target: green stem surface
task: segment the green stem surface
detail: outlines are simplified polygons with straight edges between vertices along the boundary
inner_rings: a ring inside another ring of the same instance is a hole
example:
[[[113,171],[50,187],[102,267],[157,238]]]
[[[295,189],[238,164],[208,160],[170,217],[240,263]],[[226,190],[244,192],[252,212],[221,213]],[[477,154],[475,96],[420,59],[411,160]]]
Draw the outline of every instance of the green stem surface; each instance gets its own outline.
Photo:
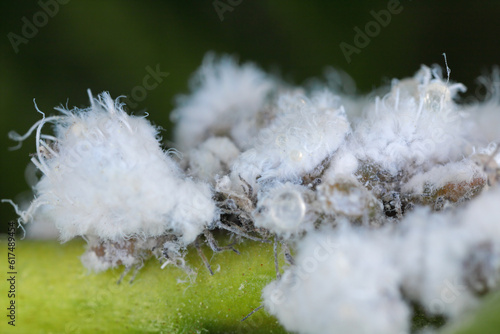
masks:
[[[133,283],[128,283],[132,274],[127,274],[120,286],[116,283],[124,268],[119,268],[96,274],[87,272],[78,259],[84,251],[84,242],[79,240],[60,245],[57,241],[18,241],[14,251],[16,259],[16,318],[15,327],[7,325],[7,308],[11,299],[7,297],[8,284],[7,241],[0,240],[0,252],[4,267],[0,287],[3,312],[0,333],[277,333],[288,333],[264,309],[260,310],[243,322],[239,321],[261,304],[261,289],[275,278],[274,262],[272,245],[250,242],[237,245],[241,255],[230,252],[214,254],[205,246],[204,250],[215,272],[214,276],[209,275],[195,249],[191,249],[185,260],[198,274],[189,276],[186,272],[170,265],[162,270],[158,261],[154,259],[148,261]],[[500,325],[500,293],[486,298],[477,313],[463,319],[463,323],[444,329],[445,333],[467,334],[472,333],[496,333]]]

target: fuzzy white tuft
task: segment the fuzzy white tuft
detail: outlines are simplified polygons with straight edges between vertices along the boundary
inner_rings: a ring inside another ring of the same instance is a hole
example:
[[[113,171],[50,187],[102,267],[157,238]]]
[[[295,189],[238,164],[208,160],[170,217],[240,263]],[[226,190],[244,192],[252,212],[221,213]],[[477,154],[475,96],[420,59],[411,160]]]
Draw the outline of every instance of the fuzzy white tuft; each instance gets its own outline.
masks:
[[[239,149],[235,145],[228,137],[211,137],[196,148],[189,150],[184,161],[189,174],[199,179],[212,184],[215,184],[215,178],[219,175],[221,176],[226,174],[229,170],[229,168],[240,153]]]
[[[248,63],[239,67],[235,59],[227,56],[217,59],[214,54],[210,53],[204,57],[203,64],[192,79],[191,86],[193,93],[188,96],[182,96],[177,99],[177,107],[172,114],[172,119],[178,122],[175,133],[176,142],[182,150],[193,148],[202,143],[207,137],[215,135],[228,135],[240,148],[244,147],[255,133],[256,116],[260,108],[264,105],[265,99],[272,89],[274,84],[273,80],[255,66]]]
[[[404,333],[408,330],[409,308],[399,294],[398,284],[401,275],[395,264],[385,253],[384,248],[379,246],[388,239],[383,235],[375,234],[368,236],[362,233],[348,230],[340,233],[325,229],[320,232],[311,233],[301,242],[296,260],[296,265],[287,271],[280,280],[270,284],[263,291],[264,304],[269,312],[277,317],[287,330],[302,333],[364,333],[397,334]]]
[[[252,186],[274,179],[299,183],[302,176],[313,172],[325,160],[331,157],[344,141],[346,135],[350,132],[350,127],[344,111],[339,102],[331,93],[324,91],[314,95],[311,99],[303,96],[285,95],[280,98],[276,117],[270,125],[262,130],[253,142],[252,148],[242,153],[232,166],[232,180],[237,184],[240,177],[247,181]]]
[[[478,304],[480,296],[499,287],[500,280],[500,229],[498,225],[500,193],[499,188],[481,195],[467,207],[454,213],[433,214],[422,209],[407,217],[403,222],[395,247],[401,270],[404,274],[402,288],[409,298],[419,301],[430,314],[442,314],[455,318],[463,314]]]
[[[33,221],[40,214],[51,218],[60,232],[61,240],[66,241],[76,236],[96,236],[104,240],[118,241],[130,237],[154,237],[170,232],[179,236],[185,244],[192,242],[205,226],[216,218],[216,208],[209,185],[186,179],[173,160],[160,148],[157,131],[145,118],[126,115],[119,102],[113,101],[106,92],[93,101],[89,109],[60,110],[64,115],[56,120],[55,132],[57,137],[52,150],[48,145],[36,162],[45,174],[35,188],[36,198],[28,212],[33,213]]]
[[[374,102],[366,108],[364,118],[355,125],[353,139],[350,144],[351,149],[361,161],[369,161],[378,165],[394,175],[399,171],[420,167],[427,168],[436,163],[460,160],[466,152],[467,144],[464,131],[463,116],[453,99],[457,92],[465,89],[462,84],[449,85],[441,79],[437,73],[432,74],[430,69],[424,66],[413,78],[400,81],[394,81],[392,89],[383,99],[377,97]]]

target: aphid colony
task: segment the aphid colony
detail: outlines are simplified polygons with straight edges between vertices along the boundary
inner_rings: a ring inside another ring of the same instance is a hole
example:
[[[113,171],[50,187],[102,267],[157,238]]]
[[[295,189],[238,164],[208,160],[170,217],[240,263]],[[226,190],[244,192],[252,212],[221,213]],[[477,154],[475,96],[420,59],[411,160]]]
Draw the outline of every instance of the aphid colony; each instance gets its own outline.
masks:
[[[212,274],[210,265],[199,245],[205,241],[214,251],[231,250],[238,253],[236,244],[244,239],[273,244],[277,257],[279,243],[288,265],[283,274],[277,266],[277,280],[264,288],[263,297],[265,309],[276,316],[287,329],[304,333],[409,333],[415,305],[423,306],[426,315],[454,319],[475,305],[483,295],[498,287],[500,276],[500,192],[496,187],[499,177],[500,108],[495,94],[487,102],[461,105],[453,101],[466,87],[443,80],[439,68],[422,67],[413,77],[397,81],[365,97],[347,95],[334,84],[336,72],[331,72],[326,84],[317,82],[305,87],[293,87],[249,64],[239,65],[230,57],[218,58],[209,53],[191,81],[192,94],[179,97],[171,118],[175,121],[175,149],[162,151],[158,130],[143,117],[127,115],[121,103],[104,93],[93,99],[89,108],[68,110],[57,108],[61,115],[41,118],[24,137],[11,132],[11,139],[21,142],[36,130],[36,156],[31,160],[44,173],[34,190],[36,196],[27,211],[18,211],[22,223],[54,222],[63,242],[81,235],[89,244],[81,262],[95,272],[124,264],[126,271],[140,268],[144,260],[154,255],[165,265],[170,263],[190,270],[183,258],[188,246],[194,246]],[[219,246],[211,231],[224,230],[235,240],[228,246]],[[440,298],[451,283],[461,291],[451,303]],[[44,123],[54,123],[54,135],[41,134]]]

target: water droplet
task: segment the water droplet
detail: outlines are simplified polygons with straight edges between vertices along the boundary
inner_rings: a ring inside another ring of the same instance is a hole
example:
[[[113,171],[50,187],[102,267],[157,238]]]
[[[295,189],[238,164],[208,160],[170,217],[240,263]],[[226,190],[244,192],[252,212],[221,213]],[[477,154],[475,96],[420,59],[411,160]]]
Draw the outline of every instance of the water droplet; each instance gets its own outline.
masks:
[[[270,210],[271,216],[277,225],[285,229],[296,228],[302,221],[305,215],[306,210],[306,206],[299,192],[291,190],[287,190],[278,195],[275,199],[274,197]]]
[[[424,101],[426,109],[438,112],[442,109],[443,105],[447,103],[451,100],[450,90],[444,84],[440,83],[431,83],[425,88]]]
[[[298,162],[302,160],[303,156],[302,152],[297,150],[293,150],[291,153],[291,159],[294,161]]]

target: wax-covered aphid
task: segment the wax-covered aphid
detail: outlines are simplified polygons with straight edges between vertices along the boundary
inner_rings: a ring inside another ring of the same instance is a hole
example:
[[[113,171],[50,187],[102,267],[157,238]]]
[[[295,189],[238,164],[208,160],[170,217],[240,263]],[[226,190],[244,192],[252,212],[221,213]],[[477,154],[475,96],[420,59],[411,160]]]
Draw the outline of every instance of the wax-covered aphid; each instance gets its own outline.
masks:
[[[437,71],[432,72],[429,68],[424,66],[413,78],[401,82],[395,81],[390,93],[383,97],[376,97],[374,102],[366,106],[364,117],[354,125],[353,138],[349,147],[351,152],[360,160],[380,166],[384,170],[394,176],[400,173],[411,175],[438,163],[443,163],[460,160],[466,152],[467,147],[466,130],[463,121],[465,117],[453,100],[457,93],[464,89],[463,85],[457,84],[452,85],[441,79]]]
[[[192,94],[177,97],[177,107],[170,116],[178,123],[175,132],[176,142],[183,151],[196,147],[209,137],[214,136],[226,136],[232,139],[239,148],[246,147],[258,130],[257,114],[264,105],[267,96],[275,86],[275,80],[251,63],[247,63],[239,66],[235,58],[229,56],[217,57],[212,53],[208,53],[205,57],[201,66],[191,80]]]
[[[231,174],[232,182],[236,185],[240,176],[244,179],[258,191],[261,184],[275,179],[286,182],[300,183],[303,176],[313,172],[343,144],[346,136],[350,130],[350,126],[344,111],[335,96],[325,90],[313,95],[311,99],[304,96],[285,95],[280,98],[278,104],[278,110],[275,118],[268,127],[262,129],[252,142],[252,147],[240,155],[233,165]]]
[[[103,93],[96,100],[91,96],[91,106],[86,109],[69,110],[58,108],[62,115],[44,118],[36,124],[37,154],[33,161],[44,174],[34,188],[36,197],[22,217],[25,223],[31,221],[36,224],[38,217],[52,220],[60,232],[61,242],[80,236],[101,242],[99,247],[90,246],[88,251],[102,258],[102,266],[112,267],[118,264],[132,265],[134,261],[125,258],[144,258],[137,252],[142,248],[150,248],[150,239],[171,235],[175,236],[180,244],[185,246],[193,242],[204,229],[217,218],[217,211],[210,185],[187,178],[171,157],[161,149],[158,139],[158,131],[143,117],[130,116],[123,111],[122,104],[111,99],[108,93]],[[54,136],[51,144],[46,143],[41,134],[42,126],[48,122],[54,123]],[[114,253],[95,251],[103,248],[114,247]],[[91,260],[85,260],[92,269],[100,269]],[[25,136],[12,135],[12,139],[24,140]]]
[[[471,159],[441,165],[439,163],[426,172],[415,173],[411,177],[403,172],[393,175],[378,165],[370,163],[361,163],[355,174],[360,183],[384,204],[384,212],[389,216],[402,215],[404,211],[419,205],[424,205],[439,210],[448,204],[464,203],[480,193],[487,181],[487,176],[483,169]]]

